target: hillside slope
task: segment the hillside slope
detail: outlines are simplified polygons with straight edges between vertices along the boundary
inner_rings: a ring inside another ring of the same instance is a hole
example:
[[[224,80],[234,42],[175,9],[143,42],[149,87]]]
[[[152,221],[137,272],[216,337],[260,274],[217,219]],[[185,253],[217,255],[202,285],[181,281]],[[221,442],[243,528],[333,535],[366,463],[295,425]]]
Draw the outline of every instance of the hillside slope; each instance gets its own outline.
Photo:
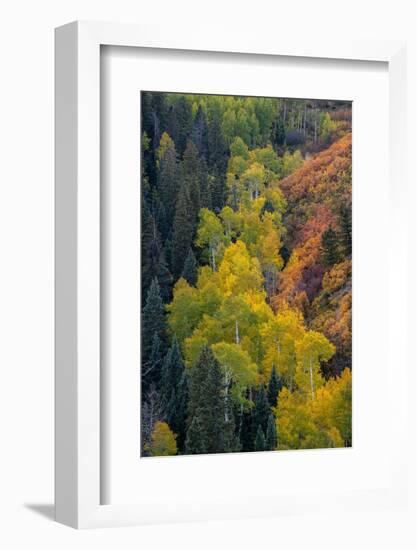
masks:
[[[297,308],[303,312],[309,326],[324,333],[336,346],[337,352],[333,359],[326,365],[325,375],[337,374],[351,363],[351,187],[352,139],[349,133],[310,160],[305,162],[299,169],[279,183],[288,203],[288,207],[284,220],[287,231],[285,246],[289,259],[280,275],[277,294],[270,301],[276,309],[285,302]]]

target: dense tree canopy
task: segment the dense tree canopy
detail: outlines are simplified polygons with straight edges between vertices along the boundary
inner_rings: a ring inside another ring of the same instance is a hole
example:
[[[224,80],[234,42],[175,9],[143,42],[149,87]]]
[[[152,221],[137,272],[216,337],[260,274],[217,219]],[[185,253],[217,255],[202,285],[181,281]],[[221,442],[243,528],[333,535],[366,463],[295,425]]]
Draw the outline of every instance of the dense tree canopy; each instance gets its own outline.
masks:
[[[346,102],[142,92],[142,223],[141,426],[142,454],[148,456],[351,446],[352,441],[351,424],[351,264],[352,228],[351,201],[351,105]]]

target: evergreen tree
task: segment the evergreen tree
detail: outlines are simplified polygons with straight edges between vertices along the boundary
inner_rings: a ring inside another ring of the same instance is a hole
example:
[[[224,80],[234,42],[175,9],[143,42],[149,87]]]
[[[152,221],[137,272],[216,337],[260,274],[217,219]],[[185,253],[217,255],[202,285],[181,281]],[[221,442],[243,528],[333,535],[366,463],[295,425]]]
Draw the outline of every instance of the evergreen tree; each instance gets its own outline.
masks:
[[[192,127],[193,117],[191,104],[184,95],[179,95],[175,100],[168,113],[167,130],[169,134],[175,142],[178,154],[182,157],[186,146],[187,138],[189,135]]]
[[[211,186],[212,178],[208,172],[207,164],[204,158],[201,158],[200,163],[200,208],[207,208],[212,209]]]
[[[168,402],[170,401],[172,390],[174,390],[178,387],[184,372],[184,364],[176,336],[174,335],[171,346],[166,354],[162,370],[161,391],[161,397],[163,406],[166,407]]]
[[[156,275],[162,297],[164,302],[168,302],[171,297],[171,292],[173,280],[165,259],[164,251],[161,246],[159,232],[154,217],[150,215],[149,209],[145,203],[142,204],[142,235],[141,244],[142,252],[141,256],[142,270],[142,294],[146,295],[152,280]]]
[[[161,377],[161,373],[163,361],[162,347],[160,338],[157,332],[154,332],[151,349],[148,361],[142,361],[142,392],[148,392],[152,384],[158,387]]]
[[[268,384],[267,393],[269,402],[271,407],[275,407],[277,405],[278,393],[282,388],[282,384],[280,379],[276,371],[275,365],[274,365],[271,372],[270,378]]]
[[[322,248],[322,253],[323,261],[326,266],[331,266],[337,263],[340,259],[338,237],[335,231],[330,227],[323,233],[321,242]]]
[[[265,434],[267,428],[268,420],[270,413],[270,408],[267,396],[265,391],[264,386],[261,386],[257,394],[255,403],[255,407],[253,417],[255,428],[254,432],[260,426],[264,434]]]
[[[164,204],[160,199],[155,188],[153,191],[153,216],[155,220],[158,231],[163,241],[166,239],[170,232],[170,228],[171,226],[168,220]]]
[[[187,140],[187,145],[185,150],[181,167],[182,171],[182,181],[188,188],[192,209],[193,220],[197,221],[197,219],[201,204],[200,191],[201,169],[201,164],[197,148],[191,140]]]
[[[184,265],[185,258],[192,243],[195,230],[195,219],[187,185],[184,181],[181,186],[176,206],[176,210],[173,227],[172,249],[171,258],[172,270],[175,280],[181,275]]]
[[[225,204],[226,188],[226,181],[224,176],[220,171],[215,170],[211,176],[210,189],[210,193],[211,199],[212,209],[217,213],[221,211]]]
[[[155,221],[146,202],[142,199],[142,211],[141,224],[142,228],[141,247],[141,257],[142,289],[143,296],[146,296],[148,290],[151,282],[155,275],[156,267],[159,261],[160,243],[160,238]]]
[[[167,101],[167,94],[163,92],[154,92],[156,93],[149,92],[152,97],[152,111],[154,119],[157,117],[161,133],[166,129],[168,108]],[[155,139],[155,150],[159,143],[160,138],[160,134],[155,136],[158,139]]]
[[[201,105],[199,105],[194,121],[191,133],[191,139],[196,147],[200,156],[206,158],[208,151],[208,129],[205,115],[202,109]]]
[[[188,379],[185,370],[184,370],[177,388],[176,393],[175,418],[173,420],[173,428],[176,427],[177,438],[177,442],[179,450],[182,454],[185,445],[187,413],[188,393]]]
[[[341,230],[340,239],[341,244],[343,252],[346,256],[350,256],[352,253],[352,210],[351,205],[343,205],[340,210],[339,215],[339,222]]]
[[[158,163],[158,187],[159,197],[164,208],[167,228],[165,232],[161,231],[164,237],[169,236],[169,229],[172,225],[175,212],[175,206],[177,198],[179,179],[179,168],[177,160],[177,154],[174,141],[165,133],[162,137],[158,151],[160,156]]]
[[[285,128],[282,116],[280,115],[277,119],[275,123],[274,134],[273,139],[274,143],[278,146],[283,146],[285,143]]]
[[[265,438],[264,433],[260,425],[258,425],[258,426],[255,439],[254,450],[257,451],[265,451],[266,449],[266,442]]]
[[[277,446],[277,440],[276,425],[274,417],[272,413],[270,413],[268,420],[266,435],[266,440],[265,449],[268,450],[275,450]]]
[[[156,268],[156,276],[160,289],[161,296],[165,304],[171,300],[171,295],[173,279],[171,274],[168,268],[165,259],[164,252],[165,251],[161,250],[159,256],[158,262]]]
[[[142,364],[147,364],[150,360],[154,339],[154,335],[157,334],[160,342],[160,349],[162,354],[166,353],[167,336],[166,331],[165,308],[161,296],[158,281],[154,278],[150,286],[147,296],[146,303],[142,311]]]
[[[185,261],[183,270],[181,275],[190,285],[195,286],[197,279],[197,262],[194,253],[190,247]]]
[[[164,416],[171,429],[177,434],[177,442],[179,450],[182,451],[184,443],[186,416],[188,393],[187,381],[184,364],[176,336],[174,334],[172,344],[166,355],[163,365],[162,371],[161,388],[161,400]]]
[[[154,127],[153,118],[152,93],[145,91],[141,93],[141,120],[142,132],[147,134],[148,138],[152,140]]]
[[[230,449],[223,447],[225,443],[224,439],[226,425],[225,414],[225,403],[223,395],[223,377],[220,365],[209,347],[206,357],[208,365],[207,374],[206,378],[202,403],[206,411],[206,429],[208,437],[208,451],[212,453],[224,452]],[[229,446],[229,440],[225,442]]]
[[[254,451],[254,443],[256,432],[253,431],[254,427],[253,413],[251,409],[250,411],[243,412],[240,419],[241,423],[239,432],[240,436],[240,444],[242,452],[249,452]]]
[[[223,379],[221,369],[219,364],[210,348],[206,346],[202,351],[197,361],[191,368],[189,386],[188,419],[188,426],[186,442],[186,452],[194,453],[193,449],[204,447],[205,451],[200,452],[216,453],[229,451],[230,439],[227,443],[228,448],[224,439],[225,417],[223,390]]]
[[[222,133],[220,121],[217,115],[210,123],[208,129],[208,164],[211,173],[217,172],[222,174],[226,171],[227,157],[227,146]]]
[[[166,240],[163,246],[163,254],[166,264],[168,270],[172,273],[172,243],[171,239],[166,239]]]
[[[201,411],[199,409],[193,417],[187,432],[185,444],[185,450],[186,454],[204,454],[208,452],[208,438],[205,429],[205,424],[201,415]]]

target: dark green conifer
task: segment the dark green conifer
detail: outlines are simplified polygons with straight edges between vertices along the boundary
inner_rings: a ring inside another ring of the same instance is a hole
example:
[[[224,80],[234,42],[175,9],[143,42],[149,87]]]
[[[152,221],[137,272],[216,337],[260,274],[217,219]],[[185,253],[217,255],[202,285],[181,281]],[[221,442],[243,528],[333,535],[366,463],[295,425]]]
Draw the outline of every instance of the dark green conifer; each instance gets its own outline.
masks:
[[[208,129],[208,164],[210,173],[215,173],[224,174],[226,170],[228,152],[226,143],[221,130],[221,123],[220,116],[216,116],[210,121]]]
[[[188,139],[181,167],[181,173],[182,181],[188,188],[192,209],[192,218],[195,222],[197,219],[201,204],[200,190],[201,170],[201,164],[197,148],[191,140]]]
[[[227,443],[224,439],[225,415],[222,372],[219,364],[210,348],[206,346],[202,350],[197,361],[190,369],[188,415],[188,424],[186,448],[186,452],[191,452],[191,448],[197,448],[202,439],[198,439],[196,444],[195,439],[199,433],[204,434],[204,447],[208,453],[229,452],[230,439]]]
[[[190,285],[195,286],[197,279],[197,262],[194,253],[190,247],[185,261],[183,270],[181,275]]]
[[[174,220],[173,231],[171,261],[172,269],[175,280],[178,279],[182,272],[185,260],[192,243],[195,230],[195,219],[188,189],[186,182],[182,182],[176,206],[176,211]]]
[[[282,384],[280,379],[276,371],[275,365],[274,365],[271,372],[270,378],[268,384],[267,393],[269,402],[271,407],[275,407],[277,405],[278,393],[282,388]]]
[[[211,186],[213,178],[208,172],[207,164],[204,158],[201,158],[200,165],[200,208],[207,208],[212,209]]]
[[[339,217],[339,222],[341,230],[340,236],[341,246],[343,251],[346,256],[350,256],[352,253],[352,210],[351,205],[343,205],[340,210]]]
[[[162,157],[159,161],[158,174],[158,189],[159,197],[163,205],[165,213],[167,231],[165,232],[161,231],[164,238],[169,234],[169,229],[172,225],[175,212],[175,206],[177,198],[179,183],[179,167],[177,159],[177,154],[174,142],[171,140]]]
[[[150,359],[155,333],[159,337],[161,353],[166,354],[167,336],[166,331],[165,308],[161,296],[158,281],[155,277],[151,283],[147,296],[145,305],[142,311],[142,364],[146,364]]]
[[[260,426],[265,435],[266,431],[269,417],[271,411],[267,396],[265,391],[264,386],[261,386],[257,394],[255,403],[255,407],[253,416],[255,428],[254,432]]]
[[[186,454],[204,454],[208,452],[208,440],[207,435],[205,429],[205,423],[203,417],[203,412],[198,409],[192,419],[189,428],[188,427],[185,443],[185,450]]]
[[[265,438],[264,433],[260,425],[259,424],[256,434],[254,448],[255,451],[265,451],[266,449],[266,442]]]
[[[274,416],[271,412],[268,419],[268,421],[266,435],[266,444],[265,446],[266,450],[275,450],[277,446],[277,438],[276,425]]]
[[[165,251],[161,250],[159,256],[158,262],[155,269],[156,275],[160,289],[161,296],[164,302],[164,303],[168,303],[171,298],[173,278],[168,268],[165,259],[164,252]]]
[[[191,139],[195,145],[197,149],[200,156],[206,158],[208,151],[208,129],[205,115],[201,105],[199,105],[194,121],[191,133]]]
[[[187,380],[184,364],[176,336],[174,334],[172,344],[166,355],[162,368],[161,387],[161,402],[165,418],[170,427],[177,435],[177,444],[181,453],[184,443],[188,393]]]
[[[162,345],[158,334],[156,331],[153,336],[151,349],[148,360],[142,362],[142,395],[148,391],[153,383],[156,387],[160,383],[163,360]]]
[[[322,246],[322,253],[323,263],[327,266],[331,266],[337,263],[340,259],[339,245],[338,241],[338,237],[335,231],[330,227],[323,233],[321,242]]]

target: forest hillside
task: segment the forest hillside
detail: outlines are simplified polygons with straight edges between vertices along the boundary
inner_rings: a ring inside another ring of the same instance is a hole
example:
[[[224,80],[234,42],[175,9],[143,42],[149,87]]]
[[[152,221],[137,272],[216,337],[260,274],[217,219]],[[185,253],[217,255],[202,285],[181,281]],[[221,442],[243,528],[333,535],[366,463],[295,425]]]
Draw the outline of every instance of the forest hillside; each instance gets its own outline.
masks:
[[[142,456],[335,447],[351,446],[351,106],[347,102],[174,94],[142,92],[142,209],[141,450]]]

